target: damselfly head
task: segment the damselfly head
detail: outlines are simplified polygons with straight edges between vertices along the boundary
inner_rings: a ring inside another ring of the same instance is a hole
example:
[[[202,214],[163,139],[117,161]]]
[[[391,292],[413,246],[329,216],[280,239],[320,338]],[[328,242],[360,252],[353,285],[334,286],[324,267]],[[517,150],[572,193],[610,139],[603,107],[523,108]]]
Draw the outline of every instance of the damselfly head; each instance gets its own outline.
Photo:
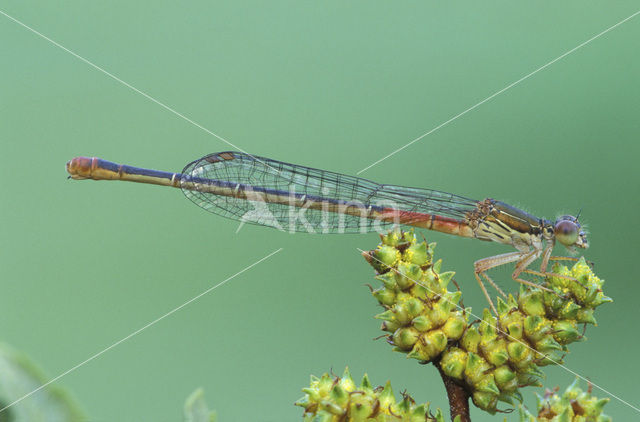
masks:
[[[589,246],[585,231],[583,230],[581,225],[578,221],[578,218],[570,215],[566,215],[558,218],[554,225],[554,230],[555,238],[562,244],[570,250],[576,247],[584,249],[588,248]]]

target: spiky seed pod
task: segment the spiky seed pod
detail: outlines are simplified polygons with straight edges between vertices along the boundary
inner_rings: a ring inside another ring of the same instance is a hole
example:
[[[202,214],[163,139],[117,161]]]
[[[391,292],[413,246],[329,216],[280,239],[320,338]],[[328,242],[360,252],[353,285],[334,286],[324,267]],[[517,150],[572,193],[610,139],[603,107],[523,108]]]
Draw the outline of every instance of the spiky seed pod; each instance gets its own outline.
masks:
[[[312,376],[310,386],[301,390],[306,394],[294,404],[304,408],[304,422],[428,422],[444,422],[445,420],[439,408],[434,415],[429,410],[428,404],[418,405],[408,394],[403,394],[403,399],[397,403],[389,382],[383,387],[373,388],[366,373],[362,380],[360,386],[356,386],[347,367],[341,377],[332,377],[326,373],[319,378]]]
[[[609,402],[608,398],[602,399],[592,396],[591,391],[583,391],[579,386],[578,378],[560,395],[557,394],[558,389],[552,390],[547,390],[543,396],[537,395],[537,416],[532,415],[522,406],[520,406],[520,422],[611,422],[612,418],[602,413],[604,406]]]
[[[382,243],[374,250],[362,254],[378,273],[377,278],[383,285],[371,293],[386,310],[375,317],[383,321],[382,330],[388,332],[387,341],[394,346],[394,350],[406,353],[408,357],[428,362],[438,358],[450,342],[460,339],[468,324],[466,313],[457,306],[462,294],[458,291],[451,292],[446,288],[455,273],[440,271],[441,261],[433,262],[433,251],[436,243],[418,242],[413,232],[403,232],[396,230],[382,237]]]
[[[612,300],[602,294],[602,280],[595,276],[582,258],[570,269],[561,265],[554,265],[553,273],[574,278],[578,282],[562,277],[549,277],[546,286],[556,292],[547,292],[539,289],[522,286],[517,299],[510,295],[506,301],[497,298],[498,319],[485,308],[480,324],[469,326],[458,343],[458,347],[451,347],[443,353],[440,364],[445,374],[462,382],[469,387],[475,405],[492,413],[496,411],[498,400],[511,404],[522,399],[518,387],[538,385],[543,374],[538,367],[562,362],[563,357],[568,351],[567,344],[584,339],[579,324],[594,323],[593,312],[595,307]]]

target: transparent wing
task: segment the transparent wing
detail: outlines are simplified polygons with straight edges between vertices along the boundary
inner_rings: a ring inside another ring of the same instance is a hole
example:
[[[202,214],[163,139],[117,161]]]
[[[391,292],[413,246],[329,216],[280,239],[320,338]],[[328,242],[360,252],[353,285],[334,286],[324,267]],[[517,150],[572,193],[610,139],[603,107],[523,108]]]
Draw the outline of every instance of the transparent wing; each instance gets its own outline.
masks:
[[[286,231],[295,231],[329,233],[365,233],[390,225],[375,219],[376,213],[391,210],[397,210],[440,215],[464,220],[466,213],[475,209],[477,201],[460,196],[434,190],[380,184],[361,178],[287,163],[237,152],[221,152],[208,155],[187,165],[183,171],[181,182],[183,193],[194,203],[210,212],[247,223],[271,226]],[[344,209],[349,209],[352,213],[345,213]],[[363,212],[353,212],[354,208]]]

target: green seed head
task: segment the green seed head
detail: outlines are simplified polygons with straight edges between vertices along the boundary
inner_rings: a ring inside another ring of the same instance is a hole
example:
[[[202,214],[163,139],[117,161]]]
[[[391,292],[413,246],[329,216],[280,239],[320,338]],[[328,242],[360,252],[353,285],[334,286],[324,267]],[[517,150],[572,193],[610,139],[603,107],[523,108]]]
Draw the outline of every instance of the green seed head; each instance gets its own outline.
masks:
[[[396,231],[382,237],[382,243],[366,258],[376,271],[381,284],[372,294],[385,310],[376,317],[383,320],[382,328],[387,334],[387,340],[396,350],[422,362],[435,362],[446,375],[465,385],[476,406],[491,413],[497,412],[500,401],[513,405],[523,399],[519,387],[540,385],[541,367],[561,363],[571,343],[584,340],[583,332],[586,324],[595,324],[594,311],[599,305],[612,301],[601,292],[604,281],[596,276],[583,258],[570,267],[558,264],[553,266],[552,275],[541,281],[549,291],[530,286],[521,285],[519,294],[496,299],[497,316],[485,309],[480,320],[469,323],[470,310],[460,309],[461,292],[448,289],[454,273],[441,271],[443,260],[434,260],[435,243],[418,242],[413,232]]]
[[[353,380],[347,368],[341,377],[332,377],[326,373],[320,378],[312,377],[309,387],[303,388],[304,396],[294,403],[304,409],[304,421],[311,422],[432,422],[444,422],[444,417],[438,408],[433,416],[427,404],[418,405],[409,395],[404,394],[402,400],[398,403],[389,382],[383,387],[373,388],[367,376],[364,376],[359,387]]]
[[[413,232],[399,232],[382,236],[382,243],[373,251],[365,257],[378,273],[377,279],[383,284],[371,293],[385,309],[377,318],[384,320],[382,329],[390,334],[386,340],[398,351],[407,353],[407,357],[426,362],[438,359],[449,343],[460,339],[468,326],[467,314],[458,306],[462,293],[449,291],[447,287],[454,276],[454,272],[441,272],[441,261],[433,263],[433,252],[436,245],[418,242]]]
[[[612,418],[602,413],[604,405],[609,402],[609,399],[602,399],[592,396],[591,391],[583,391],[578,384],[577,378],[563,393],[559,394],[557,389],[553,390],[547,390],[543,396],[537,395],[537,415],[532,415],[524,406],[520,406],[520,421],[525,422],[611,422]]]

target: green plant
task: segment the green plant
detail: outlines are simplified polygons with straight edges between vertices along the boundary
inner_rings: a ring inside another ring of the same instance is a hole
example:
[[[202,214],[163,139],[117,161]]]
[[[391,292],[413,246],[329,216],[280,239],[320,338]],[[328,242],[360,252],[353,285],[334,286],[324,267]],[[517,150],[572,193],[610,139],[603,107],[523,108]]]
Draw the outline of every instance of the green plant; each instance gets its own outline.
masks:
[[[528,386],[541,386],[542,367],[561,363],[571,343],[585,340],[583,332],[586,325],[596,323],[594,312],[599,305],[612,301],[602,293],[603,280],[598,278],[582,257],[570,267],[556,263],[551,272],[556,275],[544,279],[545,290],[523,285],[517,295],[497,299],[498,315],[494,315],[486,308],[478,318],[471,309],[460,306],[462,292],[448,289],[455,273],[442,270],[442,260],[434,260],[435,243],[418,242],[413,231],[406,232],[395,230],[381,237],[381,243],[373,250],[362,254],[376,272],[376,279],[382,283],[378,288],[372,288],[372,294],[384,310],[375,317],[383,321],[381,328],[393,349],[424,364],[432,363],[438,368],[448,393],[452,418],[459,417],[462,422],[470,420],[468,402],[470,398],[475,406],[492,414],[498,412],[500,401],[512,407],[522,402],[521,388]],[[305,408],[306,414],[321,414],[319,408]],[[339,421],[357,420],[345,417]]]

